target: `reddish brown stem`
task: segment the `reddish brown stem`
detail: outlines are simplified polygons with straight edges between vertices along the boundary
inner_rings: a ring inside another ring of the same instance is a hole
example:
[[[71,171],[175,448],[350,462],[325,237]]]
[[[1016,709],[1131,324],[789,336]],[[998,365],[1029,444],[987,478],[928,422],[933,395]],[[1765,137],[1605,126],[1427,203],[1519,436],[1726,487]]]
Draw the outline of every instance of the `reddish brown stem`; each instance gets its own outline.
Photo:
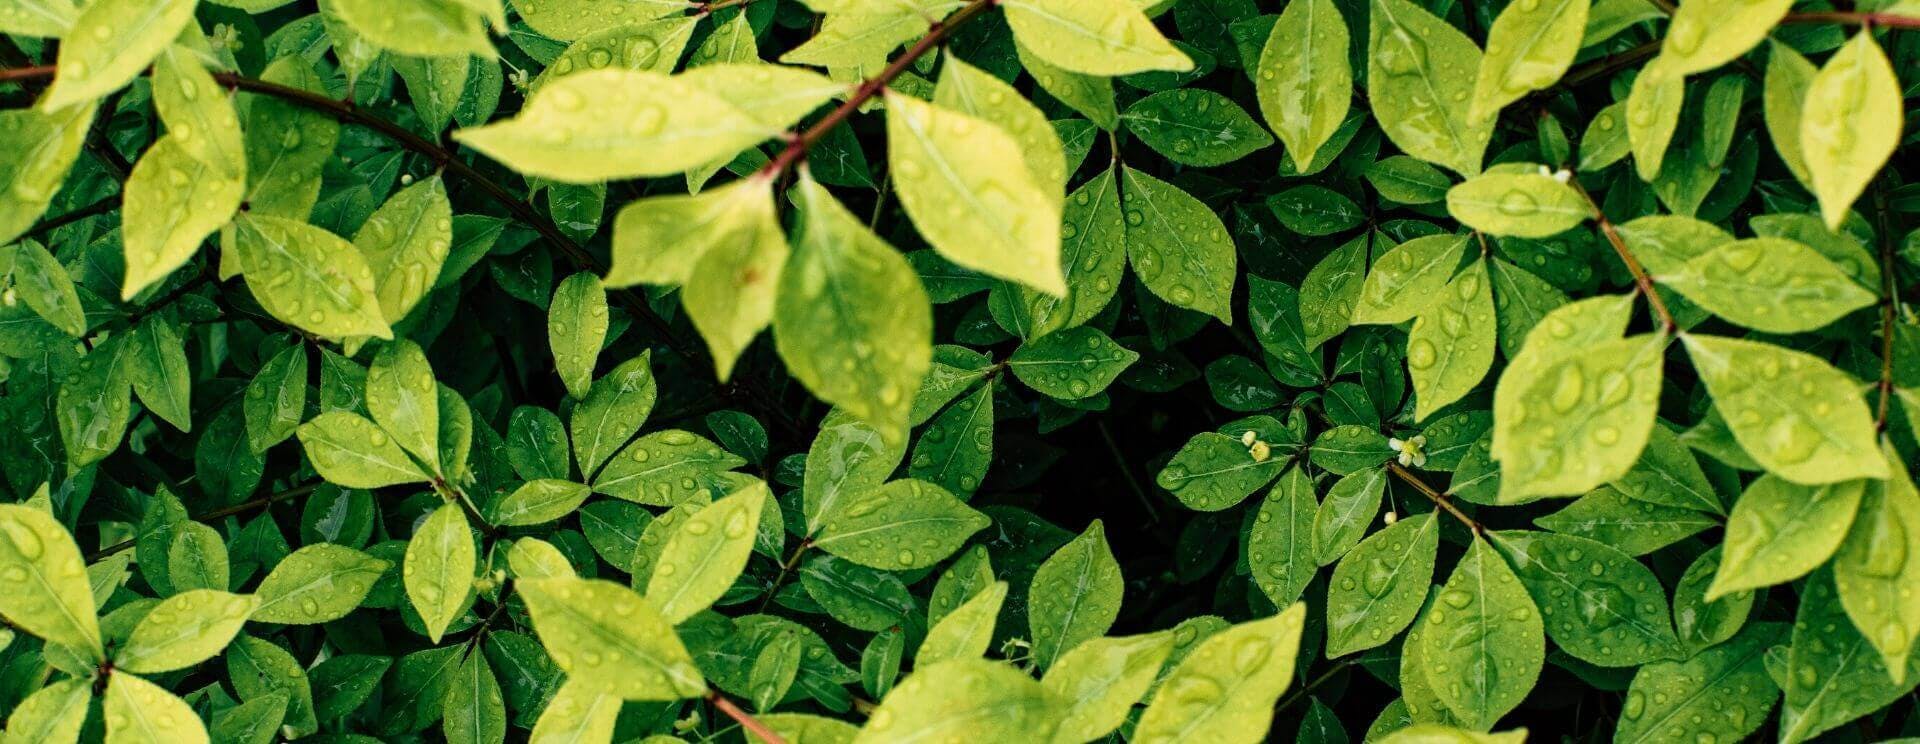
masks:
[[[731,718],[744,729],[768,744],[786,744],[785,739],[716,690],[709,690],[707,697],[708,702],[721,712]]]
[[[1431,486],[1396,461],[1388,460],[1387,469],[1397,477],[1412,487],[1477,534],[1484,534],[1484,527],[1460,510],[1447,496]]]
[[[1920,17],[1915,17],[1884,13],[1848,12],[1808,12],[1789,14],[1783,18],[1782,23],[1797,24],[1835,24],[1873,26],[1897,29],[1920,29]]]
[[[864,104],[882,91],[899,75],[921,57],[944,42],[958,27],[997,4],[998,0],[973,0],[948,18],[932,23],[928,33],[874,77],[862,82],[844,102],[804,131],[790,138],[788,146],[762,169],[763,174],[778,176],[804,158],[809,148],[846,120]]]

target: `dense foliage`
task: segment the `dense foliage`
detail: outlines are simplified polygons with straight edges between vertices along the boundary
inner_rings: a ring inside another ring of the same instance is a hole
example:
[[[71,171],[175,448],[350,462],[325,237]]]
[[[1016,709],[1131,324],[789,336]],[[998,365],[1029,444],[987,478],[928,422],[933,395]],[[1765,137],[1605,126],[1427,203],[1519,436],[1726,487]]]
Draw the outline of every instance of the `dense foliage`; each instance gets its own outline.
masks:
[[[1920,327],[1906,305],[1920,264],[1920,187],[1902,182],[1905,92],[1920,81],[1920,4],[1880,0],[1837,9],[1813,0],[631,0],[0,0],[0,502],[0,704],[8,742],[677,742],[1400,742],[1874,740],[1920,732],[1920,497],[1910,475],[1920,414]]]

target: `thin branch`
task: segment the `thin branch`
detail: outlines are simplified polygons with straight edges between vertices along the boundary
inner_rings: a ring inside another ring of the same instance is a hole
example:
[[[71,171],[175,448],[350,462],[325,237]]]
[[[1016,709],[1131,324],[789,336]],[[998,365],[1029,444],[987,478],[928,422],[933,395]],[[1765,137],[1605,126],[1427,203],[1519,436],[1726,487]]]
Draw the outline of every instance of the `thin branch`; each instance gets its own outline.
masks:
[[[1658,293],[1649,275],[1627,246],[1614,225],[1606,216],[1600,205],[1577,179],[1569,179],[1568,183],[1584,197],[1591,207],[1593,217],[1619,258],[1632,275],[1639,290],[1647,299],[1652,310],[1659,320],[1665,333],[1670,335],[1678,329],[1677,322]]]
[[[743,728],[768,744],[786,744],[786,740],[752,715],[715,690],[710,689],[707,694],[707,701],[721,712],[731,718]]]
[[[118,192],[82,207],[65,212],[57,216],[45,219],[28,229],[23,235],[33,236],[52,231],[87,218],[109,214],[121,206],[122,196]]]
[[[1782,23],[1791,24],[1827,24],[1856,25],[1897,29],[1920,29],[1920,17],[1886,13],[1852,12],[1807,12],[1803,13],[1791,13],[1783,18]]]
[[[1435,489],[1396,461],[1388,460],[1387,469],[1396,476],[1435,503],[1438,507],[1447,512],[1477,534],[1485,534],[1485,528],[1462,511],[1444,494]]]
[[[244,513],[288,499],[311,493],[322,484],[315,483],[268,495],[245,502],[191,517],[194,521],[207,522]],[[86,556],[86,561],[90,563],[126,550],[135,546],[135,540],[126,540],[96,551]]]
[[[1899,264],[1896,260],[1892,234],[1891,213],[1886,202],[1885,189],[1875,188],[1874,201],[1879,222],[1878,231],[1881,271],[1881,372],[1877,385],[1878,398],[1876,406],[1875,431],[1884,431],[1887,425],[1894,388],[1894,340],[1896,324],[1896,272]]]
[[[899,75],[925,54],[941,45],[958,27],[997,4],[999,0],[972,0],[967,5],[947,18],[933,23],[928,33],[874,77],[862,82],[844,102],[801,133],[791,136],[787,147],[760,171],[765,174],[774,175],[782,174],[803,159],[810,148],[847,119],[870,99],[879,94]]]

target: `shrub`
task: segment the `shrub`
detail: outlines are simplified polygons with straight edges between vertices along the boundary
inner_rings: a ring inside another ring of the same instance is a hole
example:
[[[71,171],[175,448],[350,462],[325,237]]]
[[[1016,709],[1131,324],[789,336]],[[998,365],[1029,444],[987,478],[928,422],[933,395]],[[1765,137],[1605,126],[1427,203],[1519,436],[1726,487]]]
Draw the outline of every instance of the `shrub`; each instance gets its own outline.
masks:
[[[1907,85],[1920,81],[1920,8],[1876,1],[1847,12],[1789,0],[1284,0],[700,0],[0,0],[0,242],[0,690],[9,741],[500,741],[1439,742],[1857,740],[1918,733],[1920,498],[1909,475],[1920,412],[1920,328],[1905,305],[1920,252],[1907,228],[1920,203],[1897,171]]]

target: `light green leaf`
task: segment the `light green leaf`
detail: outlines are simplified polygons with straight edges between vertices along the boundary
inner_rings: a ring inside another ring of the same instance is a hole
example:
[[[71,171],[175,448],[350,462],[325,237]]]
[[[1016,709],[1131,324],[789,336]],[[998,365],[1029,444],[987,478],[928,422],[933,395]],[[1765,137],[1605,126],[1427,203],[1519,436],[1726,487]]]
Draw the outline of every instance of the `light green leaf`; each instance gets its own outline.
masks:
[[[968,499],[981,484],[993,457],[995,415],[994,408],[994,385],[981,385],[976,392],[956,402],[929,423],[914,446],[908,472],[910,476],[940,486],[963,500]]]
[[[651,352],[649,351],[626,361],[594,382],[587,396],[573,408],[568,427],[574,454],[583,477],[594,477],[601,466],[641,428],[657,400],[657,385],[651,370]]]
[[[538,90],[553,80],[578,72],[606,68],[647,71],[671,74],[701,18],[694,16],[663,16],[649,20],[629,21],[590,28],[547,66],[528,88]],[[539,6],[532,15],[522,10],[522,19],[551,19]]]
[[[149,410],[184,432],[191,430],[190,406],[189,401],[191,382],[183,341],[171,322],[160,316],[147,316],[132,332],[125,353],[126,372],[134,390]]]
[[[1712,601],[1705,600],[1705,593],[1718,569],[1722,548],[1717,546],[1703,553],[1690,564],[1679,580],[1674,591],[1674,617],[1677,635],[1682,643],[1684,654],[1690,656],[1729,639],[1745,625],[1758,592],[1736,592]]]
[[[40,110],[50,112],[98,99],[128,84],[173,42],[193,19],[196,0],[91,0],[81,12],[59,46],[55,80],[37,105]]]
[[[19,702],[7,719],[7,739],[48,744],[74,744],[78,739],[92,700],[91,688],[93,680],[82,678],[71,678],[50,683]]]
[[[217,167],[194,157],[175,129],[156,142],[139,160],[126,184],[123,228],[127,273],[122,286],[122,299],[131,299],[145,289],[159,283],[188,261],[210,234],[228,224],[242,202],[246,184],[244,171],[226,175]]]
[[[1075,111],[1085,116],[1100,128],[1110,131],[1117,129],[1118,119],[1114,92],[1110,77],[1090,75],[1065,69],[1028,50],[1026,45],[1016,40],[1015,47],[1017,58],[1039,87]]]
[[[70,336],[77,337],[84,335],[87,328],[85,312],[70,272],[38,241],[26,239],[12,246],[0,248],[0,268],[10,279],[8,290],[17,301],[22,301],[38,315]]]
[[[1351,312],[1352,322],[1358,324],[1397,324],[1413,319],[1441,300],[1448,284],[1467,252],[1469,237],[1464,235],[1440,234],[1415,238],[1394,247],[1378,258],[1367,275]],[[1307,297],[1303,286],[1302,308],[1304,317],[1307,312]],[[1309,327],[1308,334],[1314,336],[1314,331]],[[1359,252],[1364,259],[1364,248]]]
[[[1881,708],[1910,693],[1920,681],[1920,663],[1910,656],[1903,682],[1896,683],[1871,643],[1858,631],[1844,611],[1829,571],[1817,571],[1802,589],[1785,666],[1786,678],[1772,680],[1785,688],[1785,702],[1781,712],[1778,741],[1797,744]]]
[[[1547,632],[1562,650],[1580,660],[1602,667],[1629,667],[1678,656],[1679,646],[1672,627],[1663,587],[1651,571],[1630,556],[1606,544],[1583,538],[1544,532],[1512,531],[1489,534],[1491,541],[1505,555],[1544,616]]]
[[[1626,105],[1628,136],[1637,172],[1642,180],[1653,181],[1660,173],[1667,148],[1677,127],[1685,95],[1684,74],[1668,67],[1664,57],[1658,57],[1642,69],[1634,81]]]
[[[1327,641],[1326,654],[1330,658],[1384,645],[1414,620],[1430,588],[1437,550],[1439,525],[1432,513],[1410,516],[1368,536],[1339,562],[1330,580],[1326,602]]]
[[[1544,2],[1510,4],[1500,12],[1487,32],[1487,55],[1480,61],[1469,116],[1475,120],[1492,119],[1504,107],[1533,91],[1549,88],[1565,73],[1580,49],[1589,14],[1589,0],[1551,0]]]
[[[1799,131],[1800,146],[1813,190],[1818,199],[1827,227],[1837,230],[1848,214],[1851,204],[1860,196],[1897,147],[1903,123],[1904,104],[1901,86],[1887,57],[1869,33],[1860,33],[1832,56],[1808,84],[1803,100]],[[1787,2],[1775,0],[1767,5],[1779,4],[1783,13]]]
[[[851,493],[837,502],[835,509],[820,513],[820,526],[813,543],[830,553],[867,566],[889,570],[908,570],[931,565],[955,553],[968,537],[991,524],[985,515],[972,509],[944,489],[932,483],[909,479],[890,482],[880,487]]]
[[[286,649],[273,642],[242,634],[230,644],[225,655],[227,676],[238,698],[244,702],[264,698],[277,698],[285,702],[283,736],[296,738],[316,732],[319,728],[314,705],[311,682],[302,663]],[[396,685],[405,685],[406,666],[403,659],[401,675],[396,675]],[[450,648],[441,652],[443,659],[457,654],[457,649]]]
[[[1496,346],[1497,322],[1491,281],[1488,276],[1487,261],[1476,262],[1449,282],[1435,303],[1427,308],[1414,323],[1408,337],[1407,363],[1416,398],[1414,421],[1425,421],[1438,410],[1459,400],[1475,389],[1491,367]]]
[[[1765,723],[1779,691],[1765,672],[1763,660],[1769,647],[1786,639],[1787,627],[1779,623],[1755,623],[1726,643],[1705,650],[1684,661],[1667,661],[1645,665],[1635,675],[1612,740],[1621,744],[1681,741],[1739,741],[1747,738]]]
[[[1920,632],[1920,597],[1910,590],[1920,578],[1920,562],[1911,557],[1920,554],[1920,498],[1897,452],[1883,439],[1883,449],[1892,468],[1889,480],[1868,482],[1854,523],[1834,557],[1833,571],[1840,601],[1855,625],[1881,655],[1895,684],[1906,682],[1906,659],[1911,655],[1915,634]]]
[[[475,744],[504,741],[508,726],[506,710],[500,683],[487,659],[487,655],[475,649],[466,653],[455,672],[441,704],[443,733],[450,744]]]
[[[54,407],[61,443],[65,446],[68,464],[75,469],[97,462],[117,450],[131,420],[131,390],[124,363],[125,342],[118,338],[110,338],[93,349],[82,361],[89,363],[72,374],[59,386]]]
[[[1535,524],[1551,531],[1584,537],[1609,544],[1631,555],[1647,554],[1718,525],[1715,520],[1697,511],[1630,498],[1612,487],[1601,487],[1587,494],[1559,511],[1535,520]]]
[[[1330,0],[1306,0],[1288,3],[1266,38],[1253,77],[1261,113],[1297,163],[1312,163],[1320,147],[1326,143],[1347,117],[1353,85],[1349,51],[1350,42],[1347,24],[1337,5]]]
[[[577,399],[586,399],[591,388],[593,372],[608,329],[608,308],[606,294],[599,278],[590,273],[582,272],[564,279],[555,291],[549,307],[548,322],[548,342],[554,354],[556,369],[569,392]]]
[[[889,744],[957,739],[973,741],[1050,741],[1060,723],[1062,705],[1040,683],[1018,669],[1004,663],[971,658],[950,660],[921,668],[901,682],[882,700],[852,744]]]
[[[592,483],[594,491],[638,503],[671,507],[692,500],[704,505],[715,493],[728,491],[724,473],[746,463],[741,458],[724,450],[709,440],[682,430],[670,429],[645,435],[626,447],[605,466]]]
[[[1725,508],[1691,452],[1679,438],[1664,427],[1656,425],[1639,459],[1628,473],[1610,484],[1612,488],[1633,499],[1666,506],[1724,514]]]
[[[571,578],[577,575],[573,567],[564,554],[550,543],[533,537],[523,537],[513,542],[507,550],[508,565],[515,578]]]
[[[0,33],[37,37],[58,38],[68,33],[81,13],[81,7],[73,0],[0,0]],[[37,742],[45,737],[34,737]]]
[[[155,674],[190,667],[218,654],[238,633],[260,602],[258,595],[238,595],[211,589],[195,589],[166,598],[148,612],[133,629],[131,635],[115,653],[114,664],[118,670],[141,674]]]
[[[1053,333],[1021,345],[1007,360],[1006,365],[1020,380],[1039,392],[1060,400],[1077,400],[1098,394],[1105,390],[1119,374],[1140,358],[1138,353],[1121,346],[1099,330],[1087,325]]]
[[[1856,478],[1886,478],[1889,470],[1875,443],[1872,420],[1856,381],[1816,356],[1760,342],[1691,334],[1681,336],[1698,372],[1740,446],[1769,471],[1796,483],[1825,484]]]
[[[919,280],[910,265],[808,175],[803,173],[795,195],[804,219],[800,239],[781,276],[774,317],[776,347],[791,372],[820,397],[875,425],[890,441],[902,438],[906,415],[931,359],[932,313]]]
[[[247,151],[249,188],[245,200],[251,216],[273,216],[306,221],[319,195],[322,168],[333,157],[342,126],[330,116],[309,109],[295,102],[264,95],[250,95],[241,100],[246,101],[244,124]],[[263,80],[310,92],[325,93],[325,84],[304,56],[288,55],[275,60],[260,74]],[[231,274],[223,253],[223,277]],[[336,45],[336,53],[344,46]]]
[[[1010,165],[1025,162],[1019,141],[995,123],[889,91],[886,100],[890,168],[901,204],[920,231],[941,255],[961,266],[1020,283],[1056,296],[1065,294],[1066,287],[1059,261],[1060,235],[1060,199],[1051,184],[1036,184],[1025,168],[1015,169]]]
[[[1287,463],[1285,458],[1256,458],[1239,439],[1215,432],[1204,432],[1191,437],[1155,477],[1155,484],[1171,493],[1189,508],[1199,511],[1221,511],[1235,506],[1256,490],[1272,481]]]
[[[253,612],[252,619],[263,622],[290,624],[316,624],[339,619],[358,607],[379,578],[391,567],[391,563],[343,546],[327,543],[317,543],[299,549],[280,561],[255,589],[261,605]]]
[[[915,657],[916,667],[933,665],[949,659],[978,658],[985,653],[992,639],[995,622],[1006,597],[1009,584],[999,580],[977,593],[969,600],[930,628]]]
[[[558,689],[542,710],[530,734],[529,744],[579,744],[583,742],[611,741],[623,701],[616,695],[583,681],[568,679]]]
[[[1005,4],[1006,20],[1019,44],[1033,55],[1066,70],[1098,76],[1116,76],[1151,70],[1188,71],[1194,64],[1159,32],[1137,3],[1127,0],[1014,0]]]
[[[565,183],[589,184],[601,181],[671,175],[732,155],[778,132],[722,98],[680,78],[653,72],[605,69],[573,74],[542,87],[513,119],[453,132],[454,139],[522,173]]]
[[[1129,167],[1124,169],[1121,195],[1126,224],[1125,233],[1129,259],[1138,279],[1157,296],[1173,305],[1206,313],[1230,325],[1232,321],[1231,297],[1238,263],[1235,246],[1220,218],[1213,210],[1178,187]]]
[[[1627,101],[1616,101],[1594,114],[1580,140],[1577,169],[1582,172],[1598,171],[1617,162],[1630,153],[1631,147],[1630,135],[1625,124]],[[1644,0],[1630,0],[1634,2],[1644,2]]]
[[[1015,88],[990,73],[966,63],[948,51],[932,99],[935,104],[997,125],[1017,143],[1033,184],[1048,196],[1061,193],[1067,181],[1068,171],[1062,144],[1051,123],[1043,112],[1019,94]]]
[[[770,494],[763,483],[756,483],[700,509],[679,525],[668,539],[647,582],[645,596],[668,623],[677,624],[705,609],[729,589],[745,567],[753,548],[755,527],[759,522],[761,511]]]
[[[103,702],[106,729],[104,741],[108,744],[207,744],[209,737],[199,716],[185,701],[157,685],[133,674],[117,674],[109,677]]]
[[[524,579],[516,584],[526,601],[536,632],[556,663],[569,674],[569,684],[604,691],[627,700],[675,700],[705,695],[707,684],[672,627],[649,602],[625,587],[607,581],[571,578]]]
[[[1096,518],[1084,532],[1054,552],[1035,571],[1028,594],[1028,620],[1033,640],[1033,659],[1039,668],[1046,669],[1064,654],[1083,642],[1103,635],[1117,618],[1124,590],[1124,583],[1120,568],[1107,541],[1103,523]]]
[[[419,612],[432,642],[437,643],[447,627],[464,609],[472,593],[477,560],[472,529],[462,508],[458,504],[448,503],[439,507],[424,520],[407,544],[403,575],[406,593],[412,604]]]
[[[623,208],[615,218],[613,248],[613,265],[605,280],[609,287],[623,287],[641,283],[671,285],[687,283],[694,277],[704,255],[722,249],[737,254],[750,250],[734,246],[766,240],[781,240],[772,201],[770,180],[749,178],[691,195],[666,195],[640,199]]]
[[[1660,64],[1676,76],[1698,73],[1719,67],[1740,57],[1767,37],[1792,5],[1791,0],[1685,0],[1674,13],[1660,52]]]
[[[1347,329],[1364,295],[1370,239],[1367,234],[1339,246],[1318,262],[1308,273],[1300,287],[1299,306],[1307,350],[1312,351]]]
[[[1493,117],[1476,118],[1469,115],[1474,81],[1465,71],[1480,68],[1481,51],[1466,35],[1409,0],[1372,0],[1370,16],[1368,95],[1378,121],[1389,139],[1407,154],[1446,167],[1464,176],[1477,175],[1493,129]]]
[[[237,238],[232,242],[240,269],[249,279],[249,287],[263,308],[276,318],[317,335],[332,338],[366,335],[384,339],[393,336],[381,309],[371,269],[352,244],[323,229],[297,221],[249,213],[236,220]]]
[[[245,182],[246,162],[244,139],[230,94],[223,90],[207,71],[197,51],[181,44],[173,44],[155,60],[151,81],[155,108],[171,135],[183,149],[195,159],[213,168],[215,173],[232,180]]]
[[[451,208],[443,181],[436,175],[407,187],[396,193],[371,215],[355,235],[353,242],[365,259],[374,276],[381,314],[391,323],[404,319],[433,287],[449,252],[453,237]]]
[[[1245,540],[1247,562],[1255,584],[1276,606],[1290,604],[1299,598],[1314,576],[1317,566],[1312,532],[1318,509],[1312,480],[1300,466],[1288,469],[1262,501]]]
[[[368,43],[403,55],[430,57],[474,54],[491,60],[497,54],[488,39],[483,19],[457,0],[412,0],[397,6],[380,0],[331,0],[333,13]]]
[[[1062,723],[1053,740],[1054,744],[1078,744],[1099,739],[1111,733],[1123,723],[1133,706],[1151,687],[1173,648],[1173,633],[1162,632],[1128,637],[1090,639],[1064,654],[1043,676],[1042,684],[1056,699],[1067,704]]]
[[[1393,155],[1375,162],[1367,168],[1365,175],[1369,184],[1385,199],[1404,204],[1428,204],[1441,201],[1452,184],[1451,178],[1437,168],[1419,159],[1404,155]]]
[[[1770,139],[1781,160],[1801,184],[1812,184],[1803,148],[1801,123],[1808,92],[1819,70],[1789,45],[1776,42],[1769,45],[1768,59],[1763,88],[1763,113]]]
[[[1217,92],[1197,89],[1177,89],[1153,94],[1136,101],[1121,114],[1121,119],[1142,142],[1173,162],[1196,166],[1219,166],[1241,159],[1271,144],[1273,139],[1233,100]]]
[[[1700,306],[1732,322],[1766,332],[1783,334],[1811,331],[1826,326],[1854,310],[1873,304],[1876,298],[1826,256],[1797,241],[1776,237],[1760,237],[1724,243],[1693,259],[1674,272],[1655,277],[1660,283],[1672,287]]]
[[[92,659],[103,659],[101,635],[95,617],[95,607],[80,551],[67,531],[48,513],[25,505],[0,505],[0,577],[5,577],[11,587],[0,599],[0,613],[11,625],[46,640],[88,655]]]
[[[897,467],[905,452],[905,440],[890,440],[875,426],[836,408],[821,421],[819,433],[812,442],[806,458],[803,489],[803,511],[808,535],[819,533],[828,518],[840,516],[847,508],[842,501],[881,486]]]
[[[435,473],[440,471],[438,434],[439,414],[437,389],[432,370],[422,350],[413,341],[402,338],[383,346],[370,365],[366,383],[367,407],[375,422],[400,446]]]
[[[1313,514],[1311,539],[1314,559],[1320,566],[1333,564],[1359,543],[1379,513],[1386,487],[1386,473],[1384,468],[1370,468],[1346,475],[1336,482]],[[1311,498],[1311,482],[1304,484]],[[1289,473],[1297,473],[1301,468],[1290,468]],[[1285,477],[1280,486],[1286,486]]]
[[[1554,176],[1539,172],[1514,172],[1503,170],[1474,176],[1448,190],[1446,199],[1448,212],[1465,225],[1492,235],[1537,238],[1549,237],[1576,227],[1592,215],[1593,209],[1584,196],[1571,185]],[[1578,2],[1582,0],[1548,0],[1564,2]]]
[[[1061,231],[1062,240],[1061,261],[1066,273],[1067,294],[1062,298],[1021,286],[1018,291],[1031,322],[1030,336],[1041,337],[1058,330],[1079,326],[1093,319],[1112,299],[1119,288],[1126,261],[1126,229],[1115,170],[1110,167],[1077,188],[1065,202]]]
[[[333,483],[350,488],[376,488],[405,483],[430,481],[432,476],[424,471],[375,423],[355,414],[343,411],[332,411],[320,415],[300,426],[296,432],[309,459],[322,477]]]
[[[1296,658],[1306,615],[1306,603],[1296,603],[1275,616],[1239,624],[1208,637],[1182,659],[1166,677],[1141,718],[1132,738],[1139,741],[1195,741],[1251,743],[1263,740],[1273,719],[1275,703],[1293,681]]]
[[[729,379],[734,364],[759,332],[769,325],[776,309],[776,291],[790,250],[781,233],[766,179],[755,177],[744,179],[743,196],[752,200],[726,221],[730,228],[698,256],[682,289],[682,302],[689,316],[707,344],[720,380]]]
[[[93,123],[94,105],[86,104],[48,112],[36,109],[14,109],[0,112],[0,128],[9,134],[0,141],[0,191],[0,242],[10,242],[26,232],[47,209],[77,158]],[[142,0],[128,0],[127,4],[137,4]]]
[[[1868,486],[1865,481],[1850,481],[1814,486],[1796,484],[1776,475],[1764,475],[1746,488],[1729,515],[1723,558],[1706,596],[1709,601],[1733,592],[1777,584],[1799,578],[1831,558],[1849,532]]]
[[[495,524],[503,526],[525,526],[543,524],[563,518],[574,511],[585,501],[591,490],[585,485],[557,479],[542,479],[527,482],[492,505],[489,519]]]
[[[1625,475],[1637,461],[1653,426],[1659,398],[1665,337],[1657,333],[1609,341],[1611,328],[1575,325],[1583,313],[1617,307],[1614,297],[1568,305],[1548,316],[1529,336],[1527,345],[1501,378],[1495,392],[1492,457],[1501,463],[1501,503],[1516,503],[1532,497],[1581,493]],[[1576,334],[1588,343],[1566,344]]]
[[[1475,534],[1472,544],[1426,614],[1421,636],[1423,669],[1434,692],[1467,729],[1486,730],[1519,704],[1534,687],[1545,660],[1544,625],[1538,608],[1508,564],[1481,536]]]
[[[391,60],[395,71],[403,81],[414,109],[427,129],[436,135],[444,131],[453,120],[456,107],[460,105],[474,64],[472,55],[457,55],[428,57],[396,56]]]
[[[635,0],[615,5],[596,0],[513,0],[512,5],[526,24],[546,37],[563,41],[570,41],[609,27],[646,21],[683,12],[694,7],[692,3],[675,0]]]
[[[293,345],[275,355],[266,362],[248,385],[244,398],[245,418],[249,441],[254,452],[260,453],[292,436],[299,425],[306,407],[308,370],[307,349],[300,345]]]

